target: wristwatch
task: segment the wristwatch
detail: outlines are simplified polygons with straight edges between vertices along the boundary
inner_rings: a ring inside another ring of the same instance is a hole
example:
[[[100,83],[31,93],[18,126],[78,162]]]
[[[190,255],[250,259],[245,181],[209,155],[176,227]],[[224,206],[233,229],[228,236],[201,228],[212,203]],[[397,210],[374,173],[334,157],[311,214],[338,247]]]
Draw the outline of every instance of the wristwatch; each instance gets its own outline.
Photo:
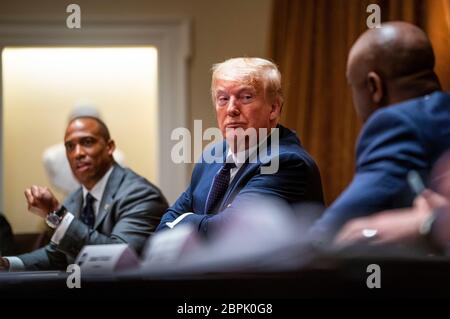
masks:
[[[62,220],[64,216],[67,212],[67,209],[63,206],[60,207],[60,208],[54,211],[49,213],[46,218],[46,222],[48,226],[54,229],[55,229],[58,227]]]

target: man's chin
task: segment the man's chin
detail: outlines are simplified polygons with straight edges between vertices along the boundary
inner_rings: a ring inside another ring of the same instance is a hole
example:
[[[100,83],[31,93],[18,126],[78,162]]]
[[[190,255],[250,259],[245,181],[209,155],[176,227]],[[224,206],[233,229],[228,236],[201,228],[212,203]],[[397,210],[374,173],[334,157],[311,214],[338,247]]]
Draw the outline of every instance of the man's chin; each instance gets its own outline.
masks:
[[[78,182],[83,185],[88,184],[90,180],[92,180],[91,174],[75,174],[75,177]]]

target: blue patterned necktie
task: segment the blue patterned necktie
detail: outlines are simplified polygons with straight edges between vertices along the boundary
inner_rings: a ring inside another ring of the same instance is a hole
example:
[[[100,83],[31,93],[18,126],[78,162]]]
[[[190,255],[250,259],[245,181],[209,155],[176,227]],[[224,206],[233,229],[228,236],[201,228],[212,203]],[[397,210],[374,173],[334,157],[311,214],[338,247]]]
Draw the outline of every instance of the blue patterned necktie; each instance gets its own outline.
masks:
[[[91,229],[94,227],[95,219],[94,207],[93,206],[95,199],[90,193],[87,193],[85,200],[85,206],[84,206],[80,217],[81,221],[91,228]]]
[[[210,213],[218,204],[225,194],[228,188],[230,181],[230,170],[236,167],[235,163],[225,163],[215,176],[208,195],[205,207],[205,213]]]

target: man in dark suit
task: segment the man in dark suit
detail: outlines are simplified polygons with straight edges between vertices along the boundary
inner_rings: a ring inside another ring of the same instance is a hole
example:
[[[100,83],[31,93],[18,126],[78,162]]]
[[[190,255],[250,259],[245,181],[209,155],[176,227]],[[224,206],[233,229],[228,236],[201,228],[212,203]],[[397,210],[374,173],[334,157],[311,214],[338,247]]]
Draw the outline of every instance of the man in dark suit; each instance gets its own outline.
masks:
[[[0,212],[0,256],[10,254],[13,250],[13,236],[11,228],[8,222],[4,216]]]
[[[301,202],[323,202],[322,189],[318,168],[307,152],[302,148],[299,140],[294,132],[278,124],[282,106],[281,77],[277,67],[269,61],[258,58],[234,58],[214,66],[212,78],[212,98],[215,106],[218,125],[225,141],[205,150],[201,160],[194,168],[190,185],[163,217],[157,231],[176,227],[180,224],[191,224],[201,233],[206,235],[221,227],[224,221],[234,213],[244,213],[240,208],[257,201],[258,196],[286,203]],[[214,163],[206,162],[209,152],[219,160]],[[276,162],[278,166],[273,172],[263,172]],[[246,139],[246,132],[254,132],[254,136]],[[262,133],[264,130],[270,135],[266,140]],[[278,148],[272,147],[276,144]]]
[[[12,270],[31,270],[64,269],[73,261],[84,245],[126,243],[139,253],[148,237],[152,234],[159,222],[161,216],[167,207],[167,202],[159,190],[147,180],[130,170],[117,165],[113,158],[115,145],[105,124],[96,117],[78,117],[69,122],[64,138],[67,155],[72,171],[82,187],[68,196],[62,206],[47,187],[31,186],[25,192],[29,210],[46,220],[47,224],[56,230],[48,246],[33,252],[16,257],[1,258],[0,267]]]
[[[441,92],[440,83],[434,71],[435,58],[431,45],[425,33],[416,26],[402,22],[384,23],[381,28],[368,30],[358,39],[350,51],[347,67],[347,78],[352,90],[353,100],[358,114],[365,122],[357,144],[356,155],[356,171],[353,181],[313,227],[313,234],[320,240],[326,241],[332,239],[341,226],[351,219],[384,210],[411,206],[414,196],[407,182],[408,171],[414,170],[425,176],[429,173],[434,163],[444,151],[450,148],[450,94]],[[360,236],[375,237],[377,232],[368,225],[360,230]]]

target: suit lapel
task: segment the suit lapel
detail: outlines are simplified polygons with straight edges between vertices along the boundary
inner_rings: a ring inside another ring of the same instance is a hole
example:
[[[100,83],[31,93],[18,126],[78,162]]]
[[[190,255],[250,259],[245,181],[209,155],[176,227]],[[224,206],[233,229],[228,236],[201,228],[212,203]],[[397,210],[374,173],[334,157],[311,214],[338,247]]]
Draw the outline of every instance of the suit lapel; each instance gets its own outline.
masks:
[[[270,149],[271,143],[271,136],[269,136],[266,143],[258,148],[256,152],[239,170],[230,185],[226,192],[219,208],[219,212],[230,206],[230,199],[234,199],[231,197],[236,191],[240,191],[241,180],[245,179],[246,175],[252,172],[256,169],[260,169],[261,165],[270,162],[272,156],[273,155],[267,152],[272,150]],[[279,131],[280,129],[279,135],[280,141],[284,138],[285,134],[285,130],[283,126],[278,125]]]
[[[64,205],[69,212],[73,214],[78,219],[80,215],[83,202],[82,188],[80,187],[71,197],[67,199]]]
[[[222,202],[219,208],[219,211],[221,211],[229,206],[230,199],[232,194],[233,194],[237,191],[239,191],[239,187],[241,184],[242,179],[244,179],[246,174],[254,169],[255,166],[259,168],[260,165],[256,163],[249,163],[247,162],[240,168],[236,175],[233,179],[225,194]]]
[[[94,226],[95,230],[101,223],[110,210],[116,193],[119,187],[125,173],[124,169],[118,165],[115,165],[113,170],[106,185],[99,207]]]

